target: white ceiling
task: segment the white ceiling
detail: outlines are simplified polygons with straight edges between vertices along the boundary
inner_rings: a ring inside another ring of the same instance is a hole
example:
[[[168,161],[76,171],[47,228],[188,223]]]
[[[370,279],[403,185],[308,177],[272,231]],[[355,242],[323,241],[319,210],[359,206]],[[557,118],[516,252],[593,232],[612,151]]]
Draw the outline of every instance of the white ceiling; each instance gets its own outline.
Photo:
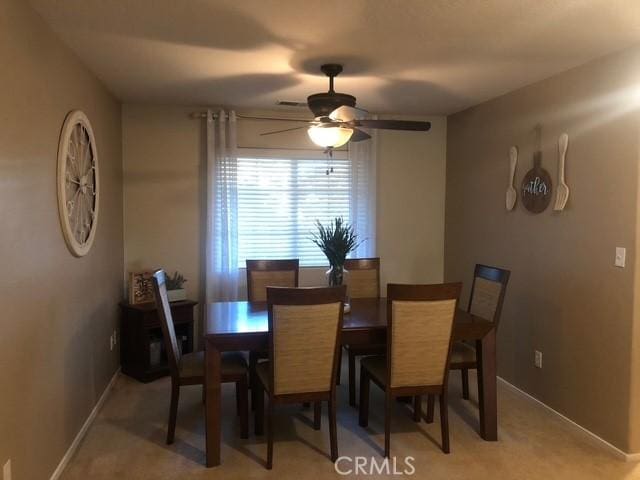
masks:
[[[632,0],[219,0],[30,0],[38,13],[122,101],[273,108],[277,100],[304,100],[308,94],[327,90],[327,80],[318,73],[320,63],[343,62],[346,70],[337,81],[337,90],[357,95],[358,105],[377,113],[448,114],[570,68],[597,57],[640,42],[640,1]]]

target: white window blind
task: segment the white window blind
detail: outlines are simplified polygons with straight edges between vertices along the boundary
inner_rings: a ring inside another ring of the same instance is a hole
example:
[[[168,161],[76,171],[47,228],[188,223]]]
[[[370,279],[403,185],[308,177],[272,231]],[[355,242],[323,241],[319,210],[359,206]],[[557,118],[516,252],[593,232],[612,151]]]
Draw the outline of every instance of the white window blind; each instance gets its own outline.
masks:
[[[315,220],[326,223],[338,216],[350,221],[352,178],[351,163],[342,152],[335,152],[333,160],[329,160],[320,152],[281,152],[267,156],[259,151],[244,151],[239,148],[237,165],[238,225],[238,266],[244,268],[246,259],[275,259],[298,258],[302,266],[316,266],[327,265],[326,257],[311,240],[312,233],[316,231]],[[333,168],[329,175],[325,174],[328,168]]]

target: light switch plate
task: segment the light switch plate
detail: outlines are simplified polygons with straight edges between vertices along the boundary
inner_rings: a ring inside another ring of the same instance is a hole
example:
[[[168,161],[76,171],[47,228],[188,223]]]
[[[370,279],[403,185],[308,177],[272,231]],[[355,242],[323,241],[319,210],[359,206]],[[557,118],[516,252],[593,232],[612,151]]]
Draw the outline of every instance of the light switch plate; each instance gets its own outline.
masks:
[[[535,350],[534,353],[534,366],[541,369],[542,367],[542,352],[537,350]]]
[[[626,256],[626,248],[622,247],[616,247],[615,254],[615,266],[622,268],[626,267],[625,266]]]
[[[11,459],[10,459],[4,464],[3,469],[3,475],[2,480],[11,480],[11,475],[12,477],[11,470]]]

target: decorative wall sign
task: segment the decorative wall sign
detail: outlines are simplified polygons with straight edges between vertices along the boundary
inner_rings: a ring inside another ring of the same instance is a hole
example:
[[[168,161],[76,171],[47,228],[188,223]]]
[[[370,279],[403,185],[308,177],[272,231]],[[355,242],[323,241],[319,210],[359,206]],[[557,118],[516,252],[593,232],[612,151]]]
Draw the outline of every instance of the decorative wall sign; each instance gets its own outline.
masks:
[[[517,197],[517,193],[514,184],[514,179],[517,162],[517,157],[518,153],[517,148],[518,147],[512,146],[509,151],[509,163],[510,167],[509,178],[509,182],[508,187],[506,193],[506,208],[509,212],[514,208],[516,201]]]
[[[554,207],[554,211],[561,211],[565,208],[569,195],[569,189],[565,181],[565,159],[568,146],[568,134],[564,133],[559,136],[558,145],[559,158],[558,161],[558,186],[556,191],[556,195]]]
[[[552,194],[552,182],[549,173],[541,166],[542,156],[541,151],[537,151],[534,155],[534,165],[532,169],[528,171],[523,180],[521,190],[522,201],[525,208],[533,213],[541,213],[546,209],[550,202]]]
[[[129,303],[134,304],[149,303],[154,301],[154,297],[152,281],[153,273],[149,271],[143,272],[129,272]]]
[[[99,189],[98,158],[93,130],[87,117],[82,111],[76,110],[68,114],[63,125],[59,141],[57,181],[58,185],[58,208],[63,234],[68,247],[73,255],[79,257],[86,255],[89,251],[94,240],[97,226],[99,205]]]

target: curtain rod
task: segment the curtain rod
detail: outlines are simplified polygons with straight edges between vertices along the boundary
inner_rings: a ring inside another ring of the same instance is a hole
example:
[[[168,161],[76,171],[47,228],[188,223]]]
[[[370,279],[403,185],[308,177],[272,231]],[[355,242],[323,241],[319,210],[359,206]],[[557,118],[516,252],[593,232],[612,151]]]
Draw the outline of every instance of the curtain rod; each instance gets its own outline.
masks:
[[[264,117],[244,115],[240,115],[236,114],[236,117],[240,119],[265,120],[271,120],[293,122],[302,122],[306,123],[312,120],[269,117]],[[238,148],[258,149],[269,150],[283,150],[283,148],[272,147],[266,147],[262,146],[258,147],[246,146],[238,146]],[[207,112],[192,112],[189,116],[194,119],[207,118]],[[284,148],[286,150],[295,150],[308,151],[313,149],[303,148]],[[346,152],[347,149],[342,147],[335,150],[341,152]],[[218,113],[213,113],[214,119],[217,119],[219,115]]]
[[[242,150],[242,149],[251,150],[266,150],[289,151],[302,151],[309,152],[317,150],[320,152],[324,153],[324,148],[320,147],[314,148],[285,147],[274,147],[256,146],[252,146],[238,145],[237,149]],[[349,151],[341,147],[334,150],[334,152],[343,152],[345,153]]]
[[[267,117],[259,116],[255,116],[236,114],[236,118],[240,119],[261,120],[268,120],[292,122],[302,122],[306,123],[312,121],[312,119],[290,118]],[[203,118],[207,118],[207,112],[192,112],[189,117],[196,119]],[[213,114],[214,119],[217,119],[219,116],[218,112]]]

